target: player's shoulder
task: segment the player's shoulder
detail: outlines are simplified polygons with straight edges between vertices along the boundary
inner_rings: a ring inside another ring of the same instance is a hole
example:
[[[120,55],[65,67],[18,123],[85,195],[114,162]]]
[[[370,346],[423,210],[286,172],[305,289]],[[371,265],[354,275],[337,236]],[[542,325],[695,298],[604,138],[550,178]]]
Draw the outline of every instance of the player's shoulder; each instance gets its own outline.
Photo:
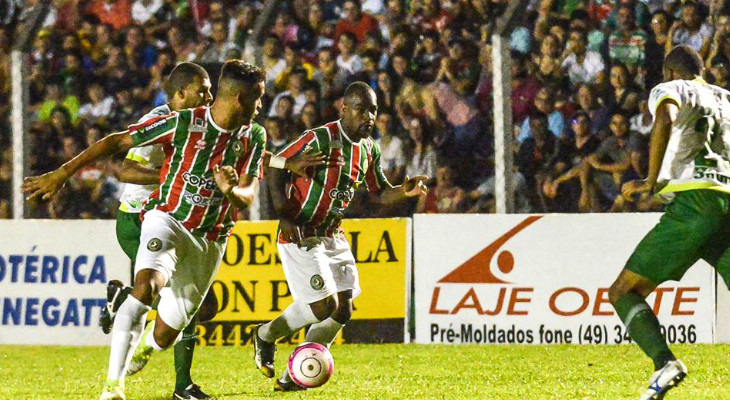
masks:
[[[265,142],[266,140],[267,135],[266,130],[263,126],[255,122],[253,122],[251,126],[251,130],[250,133],[251,137],[255,140],[261,140]]]

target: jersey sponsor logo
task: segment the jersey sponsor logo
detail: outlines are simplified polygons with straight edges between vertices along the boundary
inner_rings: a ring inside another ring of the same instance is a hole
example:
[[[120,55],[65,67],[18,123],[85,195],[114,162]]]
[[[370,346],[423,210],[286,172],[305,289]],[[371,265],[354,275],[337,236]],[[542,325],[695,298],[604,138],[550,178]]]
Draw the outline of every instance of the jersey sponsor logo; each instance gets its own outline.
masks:
[[[168,119],[164,118],[163,118],[147,126],[145,126],[137,130],[137,132],[142,133],[147,132],[145,131],[151,130],[157,127],[162,125],[168,121]]]
[[[201,150],[205,149],[206,145],[206,141],[202,139],[197,141],[194,147],[196,149]]]
[[[184,201],[195,206],[202,206],[206,207],[210,205],[213,206],[217,205],[221,203],[221,199],[209,198],[197,193],[192,193],[186,190],[183,195]]]
[[[694,179],[710,179],[721,183],[726,185],[730,183],[730,177],[720,172],[713,169],[699,168],[695,172]]]
[[[354,196],[354,189],[351,188],[346,190],[339,190],[335,188],[330,190],[328,194],[329,194],[330,198],[334,200],[351,201]]]
[[[147,245],[147,249],[150,251],[154,252],[159,251],[162,247],[162,243],[160,239],[158,238],[153,238],[148,241]]]
[[[191,174],[189,172],[185,172],[182,177],[185,182],[196,187],[203,188],[207,190],[214,190],[216,187],[215,181],[212,179],[208,179]]]

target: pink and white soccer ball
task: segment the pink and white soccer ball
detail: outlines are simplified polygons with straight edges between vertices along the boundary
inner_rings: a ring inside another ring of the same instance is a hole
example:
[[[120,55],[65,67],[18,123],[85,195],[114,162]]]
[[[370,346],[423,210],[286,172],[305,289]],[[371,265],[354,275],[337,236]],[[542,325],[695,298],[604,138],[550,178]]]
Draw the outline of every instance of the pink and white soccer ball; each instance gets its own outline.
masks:
[[[329,379],[334,371],[334,360],[329,350],[324,346],[320,344],[311,342],[305,342],[298,346],[292,353],[289,358],[287,366],[290,375],[293,381],[298,385],[305,388],[315,388],[324,385]]]

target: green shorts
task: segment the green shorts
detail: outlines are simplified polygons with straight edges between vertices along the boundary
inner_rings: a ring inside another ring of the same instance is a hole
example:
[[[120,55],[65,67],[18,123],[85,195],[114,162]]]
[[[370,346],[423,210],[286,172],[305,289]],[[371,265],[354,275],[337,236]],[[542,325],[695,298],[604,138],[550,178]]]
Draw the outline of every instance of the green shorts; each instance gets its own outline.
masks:
[[[730,194],[711,190],[691,190],[676,193],[675,198],[668,207],[658,223],[641,241],[627,262],[625,268],[646,278],[658,285],[669,280],[679,281],[687,270],[699,259],[703,259],[713,266],[726,282],[730,286]]]
[[[141,226],[140,215],[139,213],[129,213],[119,210],[117,214],[116,233],[117,239],[122,249],[132,262],[134,264],[140,243]]]

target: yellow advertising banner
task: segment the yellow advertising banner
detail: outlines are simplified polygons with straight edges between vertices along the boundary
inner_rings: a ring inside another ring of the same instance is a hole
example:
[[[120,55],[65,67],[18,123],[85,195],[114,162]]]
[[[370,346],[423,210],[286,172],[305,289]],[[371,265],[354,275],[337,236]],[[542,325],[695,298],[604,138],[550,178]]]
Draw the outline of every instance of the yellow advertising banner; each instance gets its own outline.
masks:
[[[216,337],[235,337],[244,339],[249,333],[252,322],[268,321],[277,317],[293,300],[287,284],[277,252],[276,239],[278,221],[244,221],[237,223],[233,230],[219,271],[211,290],[215,291],[219,304],[219,311],[215,319],[201,327],[201,344],[213,344],[205,338],[212,334]],[[362,293],[354,302],[355,311],[344,332],[345,341],[366,341],[390,342],[403,340],[406,305],[407,272],[410,267],[410,219],[345,219],[342,225],[357,263]],[[239,344],[218,340],[212,340],[218,344]],[[354,336],[348,340],[348,328]]]

